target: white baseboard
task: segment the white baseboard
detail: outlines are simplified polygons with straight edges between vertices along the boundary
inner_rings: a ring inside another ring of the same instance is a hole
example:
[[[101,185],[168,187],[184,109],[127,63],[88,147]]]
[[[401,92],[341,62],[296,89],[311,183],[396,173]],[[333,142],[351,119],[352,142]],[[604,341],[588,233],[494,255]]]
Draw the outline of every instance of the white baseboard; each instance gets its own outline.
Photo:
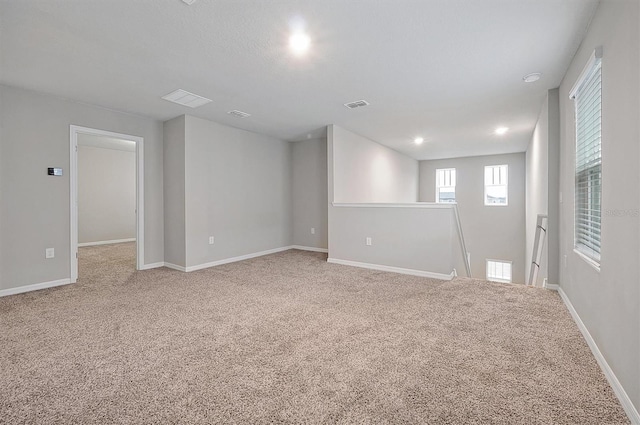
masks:
[[[34,291],[55,287],[65,285],[72,283],[70,279],[67,278],[58,280],[40,283],[27,285],[8,289],[0,290],[0,297],[14,295]]]
[[[195,271],[207,268],[216,266],[245,260],[262,256],[285,251],[292,249],[292,246],[284,246],[286,247],[277,248],[258,252],[230,258],[215,261],[194,266],[187,267],[184,271],[188,272]]]
[[[78,243],[78,247],[96,246],[101,245],[113,244],[129,242],[135,242],[137,238],[129,238],[127,239],[110,240],[104,241],[89,242],[83,243]]]
[[[558,287],[558,292],[590,348],[596,360],[620,402],[625,412],[633,424],[640,425],[640,415],[638,411],[635,407],[613,371],[600,351],[595,341],[590,334],[586,326],[582,321],[562,287]]]
[[[558,284],[551,284],[547,283],[544,287],[544,288],[555,291],[559,291],[560,287]]]
[[[215,261],[194,266],[185,267],[167,262],[162,262],[146,265],[140,270],[145,270],[164,266],[165,267],[184,272],[190,272],[221,265],[245,260],[288,250],[293,249],[293,246],[284,246],[286,247],[277,248],[244,255]]]
[[[163,262],[156,262],[158,263],[145,264],[138,270],[147,270],[151,269],[158,268],[165,266],[165,263]]]
[[[178,265],[172,264],[173,263],[164,262],[163,265],[168,268],[180,271],[185,272],[187,271],[186,267]]]
[[[294,249],[308,251],[326,253],[328,253],[328,249],[324,248],[320,248],[304,246],[297,245],[293,245],[289,248]]]
[[[453,279],[454,275],[453,273],[449,274],[445,274],[411,269],[402,268],[390,266],[366,263],[352,261],[333,258],[328,258],[326,262],[337,264],[357,267],[390,272],[425,277],[448,281]]]

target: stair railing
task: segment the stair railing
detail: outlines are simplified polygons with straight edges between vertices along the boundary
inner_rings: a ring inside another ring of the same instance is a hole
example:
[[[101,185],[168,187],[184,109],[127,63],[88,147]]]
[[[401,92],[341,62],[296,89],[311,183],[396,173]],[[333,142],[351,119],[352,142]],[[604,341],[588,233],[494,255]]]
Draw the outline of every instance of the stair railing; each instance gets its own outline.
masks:
[[[461,223],[457,204],[453,204],[453,210],[457,228],[459,239],[460,244],[464,263],[467,274],[468,277],[472,277],[469,256],[469,254],[467,250],[464,236]]]
[[[547,229],[548,216],[543,214],[537,214],[536,230],[534,239],[534,243],[532,255],[532,260],[530,268],[529,278],[527,285],[535,286],[539,270]]]

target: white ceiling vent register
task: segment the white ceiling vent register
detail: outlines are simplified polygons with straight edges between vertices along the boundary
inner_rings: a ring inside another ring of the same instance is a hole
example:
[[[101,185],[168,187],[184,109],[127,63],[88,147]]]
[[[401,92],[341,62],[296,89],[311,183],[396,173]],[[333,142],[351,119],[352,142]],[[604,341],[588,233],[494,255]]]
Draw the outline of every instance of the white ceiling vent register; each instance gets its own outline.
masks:
[[[196,108],[208,103],[212,102],[212,100],[192,93],[186,91],[181,89],[175,91],[162,97],[163,99],[185,106],[192,108]]]
[[[246,118],[252,115],[250,114],[242,111],[236,110],[231,110],[233,111],[228,111],[228,114],[239,118]]]
[[[353,102],[345,103],[344,106],[350,109],[353,109],[366,106],[370,103],[364,100],[359,100]]]

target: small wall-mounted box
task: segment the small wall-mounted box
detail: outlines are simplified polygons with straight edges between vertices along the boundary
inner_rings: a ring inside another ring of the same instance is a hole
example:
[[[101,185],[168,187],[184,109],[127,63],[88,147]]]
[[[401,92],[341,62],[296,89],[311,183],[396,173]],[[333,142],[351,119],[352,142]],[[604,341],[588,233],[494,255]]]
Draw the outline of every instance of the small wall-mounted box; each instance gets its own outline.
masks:
[[[62,168],[57,168],[49,167],[48,170],[48,175],[53,176],[61,176],[63,175],[63,171]]]

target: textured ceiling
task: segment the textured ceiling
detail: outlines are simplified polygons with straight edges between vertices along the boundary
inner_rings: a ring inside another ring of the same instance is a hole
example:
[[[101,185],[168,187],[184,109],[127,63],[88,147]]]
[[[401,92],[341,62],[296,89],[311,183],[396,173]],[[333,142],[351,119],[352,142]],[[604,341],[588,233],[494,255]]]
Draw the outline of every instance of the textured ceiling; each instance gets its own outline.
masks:
[[[92,104],[164,120],[186,113],[218,122],[292,141],[323,135],[326,124],[336,124],[419,159],[525,151],[547,89],[558,87],[597,6],[597,0],[267,0],[200,0],[190,7],[179,0],[4,0],[0,2],[0,82]],[[292,21],[304,22],[313,44],[305,57],[295,57],[286,48]],[[214,100],[201,108],[191,109],[163,101],[161,97],[179,87]],[[342,103],[366,98],[372,105],[351,111]],[[530,72],[543,72],[542,80],[528,85],[520,79]],[[242,120],[225,114],[235,108],[253,115]],[[498,124],[512,129],[502,138],[492,133]],[[425,138],[425,144],[416,147],[411,140],[419,135]]]

